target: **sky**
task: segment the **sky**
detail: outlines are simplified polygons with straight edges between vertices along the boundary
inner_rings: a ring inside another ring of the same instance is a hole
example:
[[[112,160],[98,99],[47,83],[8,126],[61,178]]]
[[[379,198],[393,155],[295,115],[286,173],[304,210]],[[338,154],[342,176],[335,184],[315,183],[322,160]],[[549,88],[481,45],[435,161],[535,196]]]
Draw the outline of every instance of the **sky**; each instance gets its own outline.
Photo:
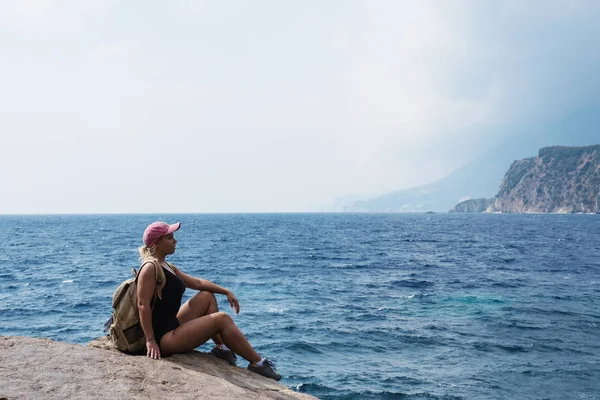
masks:
[[[434,182],[498,145],[535,131],[540,132],[582,109],[600,109],[600,23],[600,1],[500,1],[304,0],[300,1],[2,0],[0,7],[0,143],[0,214],[43,213],[137,213],[296,212],[319,211],[338,197],[353,193],[371,196]]]

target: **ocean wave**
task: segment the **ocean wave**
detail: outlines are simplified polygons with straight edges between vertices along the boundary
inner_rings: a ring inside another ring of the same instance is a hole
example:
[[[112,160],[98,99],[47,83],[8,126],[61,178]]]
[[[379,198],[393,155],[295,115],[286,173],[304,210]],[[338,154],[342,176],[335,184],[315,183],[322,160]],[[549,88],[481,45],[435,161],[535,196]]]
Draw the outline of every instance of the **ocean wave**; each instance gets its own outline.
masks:
[[[353,321],[363,323],[371,321],[380,321],[385,319],[385,316],[377,313],[369,312],[365,312],[361,313],[348,315],[343,318],[345,319],[343,320],[352,322]]]
[[[339,390],[334,390],[323,385],[315,384],[301,384],[295,386],[299,392],[305,393],[309,393],[323,400],[396,400],[400,399],[405,400],[461,400],[461,397],[446,395],[437,395],[426,392],[409,393],[405,393],[393,391],[385,391],[367,390],[361,391]]]
[[[505,304],[506,300],[504,299],[484,296],[466,295],[468,296],[449,297],[443,298],[439,300],[443,303],[451,303],[472,304],[476,305],[483,304]]]
[[[509,344],[505,344],[485,342],[477,342],[472,345],[476,350],[486,352],[494,352],[498,350],[509,353],[525,353],[529,352],[533,349],[534,345],[533,343],[526,345]]]
[[[330,387],[316,383],[300,383],[295,385],[291,386],[292,389],[301,393],[308,393],[321,399],[331,398],[329,397],[324,397],[334,395],[339,392],[339,391]]]
[[[380,381],[384,384],[389,385],[422,385],[427,383],[423,381],[409,376],[391,376],[393,377],[388,377]]]
[[[290,331],[297,330],[299,328],[298,325],[286,325],[279,328],[280,329],[286,331]]]
[[[429,325],[425,325],[423,328],[428,330],[441,331],[448,331],[449,329],[448,327],[440,325],[436,325],[430,324]]]
[[[386,284],[387,286],[396,287],[421,288],[428,288],[434,286],[434,282],[429,281],[425,280],[409,279],[402,279],[400,280],[395,280],[391,281]]]
[[[505,281],[501,282],[495,282],[491,284],[492,287],[501,288],[518,288],[526,285],[525,284],[525,283],[514,281]]]
[[[452,264],[456,263],[456,259],[445,257],[447,258],[441,258],[440,257],[439,262],[443,263],[447,263]]]
[[[3,287],[3,289],[8,290],[10,290],[19,289],[23,287],[22,285],[13,284],[9,284],[8,286]]]
[[[305,257],[311,260],[320,260],[341,261],[345,261],[349,259],[347,257],[337,256],[329,256],[321,254],[310,254]]]
[[[71,308],[76,309],[88,309],[94,307],[94,306],[95,305],[90,302],[80,302],[70,305]]]
[[[0,309],[2,312],[6,314],[6,318],[10,318],[14,319],[18,317],[27,316],[32,316],[39,315],[42,311],[36,308],[22,307],[15,307],[13,308],[4,308]],[[53,313],[58,313],[57,311],[53,311]]]
[[[61,334],[76,333],[80,333],[82,329],[70,326],[66,326],[55,330],[57,331],[56,332]]]
[[[425,332],[421,333],[421,328],[413,332],[385,327],[378,329],[366,329],[359,332],[352,332],[348,334],[353,337],[355,341],[367,342],[376,338],[378,343],[386,343],[386,347],[381,348],[382,351],[389,351],[396,348],[401,349],[407,345],[426,346],[424,347],[444,345],[457,339],[451,338],[447,338]],[[334,340],[322,344],[329,349],[336,350],[342,350],[345,348],[355,348],[354,343],[346,343],[339,340]],[[370,352],[379,346],[376,343],[369,346]],[[337,335],[337,332],[332,333]]]
[[[282,314],[290,310],[288,308],[278,307],[269,307],[267,310],[268,313],[275,314]]]
[[[409,242],[426,243],[440,243],[440,241],[435,239],[426,239],[416,238],[418,239],[412,238],[407,238],[402,240],[405,242]]]
[[[267,282],[263,281],[245,280],[238,282],[238,285],[243,286],[263,286],[267,285]]]
[[[270,270],[270,267],[259,265],[244,265],[239,267],[240,270]]]
[[[122,281],[112,280],[95,280],[90,282],[94,287],[99,288],[114,288],[115,290]]]
[[[351,269],[349,270],[356,269],[366,269],[371,267],[371,264],[363,263],[356,264],[354,263],[344,263],[340,264],[331,264],[330,266],[331,268],[340,269]]]
[[[316,354],[320,354],[324,352],[323,351],[320,344],[307,342],[305,341],[299,341],[301,342],[287,343],[285,344],[286,348],[294,352],[304,352]]]

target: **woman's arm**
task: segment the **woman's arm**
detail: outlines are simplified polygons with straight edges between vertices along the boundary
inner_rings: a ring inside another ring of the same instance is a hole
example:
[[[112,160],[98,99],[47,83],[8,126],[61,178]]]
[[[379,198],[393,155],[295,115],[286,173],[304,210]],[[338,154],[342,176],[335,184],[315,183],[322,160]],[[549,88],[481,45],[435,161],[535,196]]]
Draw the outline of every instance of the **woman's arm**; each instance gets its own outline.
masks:
[[[152,324],[152,311],[150,303],[156,288],[156,275],[154,263],[148,262],[143,269],[142,267],[138,277],[137,286],[138,308],[141,326],[146,338],[147,356],[153,358],[160,359],[160,350],[158,345],[155,340]]]
[[[178,277],[182,280],[185,286],[190,289],[208,291],[217,294],[222,294],[226,295],[230,291],[210,281],[194,277],[183,272],[173,265],[169,264],[173,269]]]
[[[240,309],[239,303],[237,299],[233,293],[227,289],[220,286],[208,280],[200,279],[184,273],[173,265],[169,264],[173,269],[178,277],[183,281],[184,285],[188,288],[196,290],[207,291],[216,294],[221,294],[226,295],[229,302],[231,306],[238,314]]]

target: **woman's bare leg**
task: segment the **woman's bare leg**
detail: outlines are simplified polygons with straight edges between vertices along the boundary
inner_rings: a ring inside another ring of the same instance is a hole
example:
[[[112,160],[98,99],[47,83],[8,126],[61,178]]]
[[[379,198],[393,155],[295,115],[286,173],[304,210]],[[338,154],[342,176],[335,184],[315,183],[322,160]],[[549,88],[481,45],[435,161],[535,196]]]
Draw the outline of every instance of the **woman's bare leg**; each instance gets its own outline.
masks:
[[[196,294],[181,307],[177,315],[177,318],[182,325],[185,323],[197,318],[203,317],[203,316],[219,312],[217,300],[212,292],[203,291]],[[215,344],[220,345],[224,343],[219,334],[216,334],[211,337]]]
[[[218,312],[194,319],[183,324],[174,330],[169,332],[162,337],[160,345],[162,352],[166,355],[170,354],[187,352],[192,350],[205,342],[216,334],[219,333],[227,347],[245,359],[252,363],[260,362],[261,358],[252,347],[246,338],[233,321],[229,315],[223,312]]]

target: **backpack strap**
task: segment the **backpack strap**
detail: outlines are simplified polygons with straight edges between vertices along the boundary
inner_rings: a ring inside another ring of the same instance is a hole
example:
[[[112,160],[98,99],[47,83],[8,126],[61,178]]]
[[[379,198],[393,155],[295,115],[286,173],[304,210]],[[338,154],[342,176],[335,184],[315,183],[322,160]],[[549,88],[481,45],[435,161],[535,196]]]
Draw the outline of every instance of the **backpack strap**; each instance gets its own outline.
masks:
[[[144,261],[140,268],[140,270],[136,272],[134,268],[133,271],[135,277],[136,283],[138,277],[141,270],[146,264],[151,263],[155,266],[155,280],[156,284],[155,291],[155,296],[162,300],[162,290],[166,283],[166,277],[162,268],[157,261],[153,260]]]
[[[159,262],[154,262],[155,268],[156,290],[156,296],[162,300],[162,290],[164,287],[166,283],[166,277],[163,268],[157,263]]]

